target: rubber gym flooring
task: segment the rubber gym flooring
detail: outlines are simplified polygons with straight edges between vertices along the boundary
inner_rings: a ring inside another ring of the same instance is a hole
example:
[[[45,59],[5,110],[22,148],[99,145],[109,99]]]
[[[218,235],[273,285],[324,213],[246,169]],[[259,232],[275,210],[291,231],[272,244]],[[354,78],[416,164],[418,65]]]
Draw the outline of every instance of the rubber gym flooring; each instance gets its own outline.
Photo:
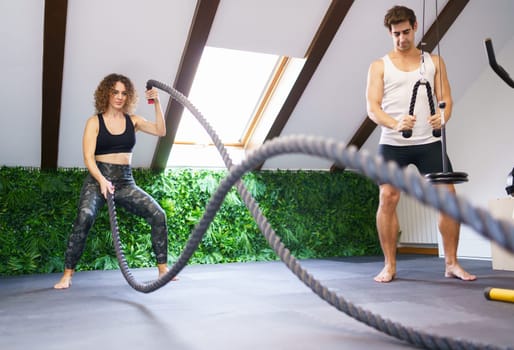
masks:
[[[71,289],[56,291],[52,287],[61,274],[36,275],[0,278],[0,349],[126,349],[227,349],[340,349],[412,349],[411,345],[380,332],[352,318],[325,302],[302,283],[281,261],[206,265],[188,265],[179,275],[179,281],[171,282],[153,293],[145,294],[130,288],[119,270],[109,271],[76,272]],[[378,284],[371,279],[382,267],[382,257],[360,257],[322,260],[305,260],[301,263],[314,277],[346,300],[386,319],[432,334],[505,348],[514,347],[514,303],[487,300],[484,296],[485,287],[514,289],[514,272],[492,270],[490,261],[460,260],[463,266],[479,278],[473,283],[443,277],[444,261],[438,257],[419,255],[399,255],[397,279],[391,284]],[[132,272],[139,281],[149,281],[156,277],[156,269],[139,269]]]

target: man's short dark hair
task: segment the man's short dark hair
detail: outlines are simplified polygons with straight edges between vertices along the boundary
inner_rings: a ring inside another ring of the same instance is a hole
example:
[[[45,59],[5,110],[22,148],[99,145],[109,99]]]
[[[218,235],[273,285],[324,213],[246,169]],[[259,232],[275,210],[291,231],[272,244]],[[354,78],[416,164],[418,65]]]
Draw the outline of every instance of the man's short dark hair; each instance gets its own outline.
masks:
[[[404,6],[397,5],[388,10],[384,18],[384,26],[390,30],[393,24],[394,25],[408,20],[410,24],[413,28],[416,21],[416,16],[413,10]]]

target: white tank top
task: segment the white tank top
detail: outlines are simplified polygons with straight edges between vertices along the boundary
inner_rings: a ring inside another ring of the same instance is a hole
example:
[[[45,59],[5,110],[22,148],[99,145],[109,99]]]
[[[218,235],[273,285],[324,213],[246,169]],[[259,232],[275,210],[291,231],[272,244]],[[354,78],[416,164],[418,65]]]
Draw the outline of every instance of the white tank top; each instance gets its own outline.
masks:
[[[388,54],[382,58],[384,63],[384,93],[382,103],[382,107],[383,111],[398,121],[401,116],[409,114],[409,110],[411,97],[415,83],[421,78],[419,68],[413,71],[407,72],[399,70],[393,63]],[[418,89],[414,112],[417,119],[410,138],[404,138],[401,132],[396,131],[383,126],[379,143],[388,145],[401,146],[424,144],[435,142],[440,139],[432,136],[432,129],[427,119],[430,115],[430,107],[425,85],[420,85]],[[434,105],[437,112],[437,102],[434,90],[434,86],[435,66],[429,53],[424,53],[425,70],[424,77],[430,84],[434,101]]]

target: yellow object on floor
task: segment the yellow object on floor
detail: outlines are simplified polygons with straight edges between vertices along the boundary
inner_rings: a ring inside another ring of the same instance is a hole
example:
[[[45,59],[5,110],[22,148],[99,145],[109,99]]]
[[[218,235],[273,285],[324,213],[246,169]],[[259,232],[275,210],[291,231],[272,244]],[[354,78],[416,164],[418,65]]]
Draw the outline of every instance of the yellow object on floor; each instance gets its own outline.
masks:
[[[484,290],[484,294],[485,296],[488,300],[501,301],[514,303],[514,290],[509,289],[495,288],[489,287]]]

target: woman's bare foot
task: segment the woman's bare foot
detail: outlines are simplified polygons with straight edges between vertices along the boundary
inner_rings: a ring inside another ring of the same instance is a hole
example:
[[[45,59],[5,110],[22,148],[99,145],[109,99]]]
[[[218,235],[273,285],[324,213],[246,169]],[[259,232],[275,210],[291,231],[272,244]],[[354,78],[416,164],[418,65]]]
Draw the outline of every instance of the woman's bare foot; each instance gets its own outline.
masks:
[[[466,271],[457,263],[456,264],[450,265],[446,265],[445,276],[445,277],[450,278],[456,278],[460,279],[464,281],[473,281],[477,279],[477,277],[476,276],[471,274]]]
[[[381,283],[387,283],[392,281],[395,277],[396,275],[395,270],[396,269],[385,266],[384,267],[380,273],[374,277],[374,281]]]
[[[160,278],[167,273],[169,269],[168,268],[167,264],[158,264],[158,269],[159,273],[158,278]],[[176,276],[172,278],[172,281],[177,281],[178,279],[178,277]]]
[[[65,269],[64,273],[59,282],[54,285],[54,289],[65,289],[69,288],[72,284],[72,278],[74,271],[75,270],[69,269]]]

